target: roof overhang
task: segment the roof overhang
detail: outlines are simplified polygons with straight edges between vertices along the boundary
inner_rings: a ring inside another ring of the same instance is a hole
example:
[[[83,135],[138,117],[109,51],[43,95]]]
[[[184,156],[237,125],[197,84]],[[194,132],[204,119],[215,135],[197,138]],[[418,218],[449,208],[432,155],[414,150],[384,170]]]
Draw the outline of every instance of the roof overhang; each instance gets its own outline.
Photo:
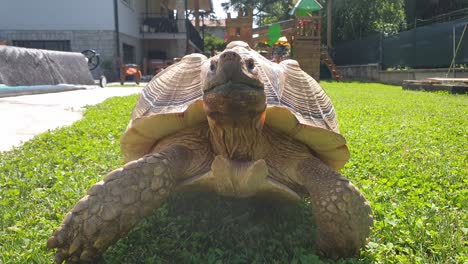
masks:
[[[187,9],[190,10],[195,10],[196,2],[198,2],[198,8],[199,10],[203,10],[208,12],[213,10],[213,5],[212,0],[186,0],[187,2]],[[177,8],[177,0],[169,0],[167,6],[168,8],[172,10],[176,10]]]

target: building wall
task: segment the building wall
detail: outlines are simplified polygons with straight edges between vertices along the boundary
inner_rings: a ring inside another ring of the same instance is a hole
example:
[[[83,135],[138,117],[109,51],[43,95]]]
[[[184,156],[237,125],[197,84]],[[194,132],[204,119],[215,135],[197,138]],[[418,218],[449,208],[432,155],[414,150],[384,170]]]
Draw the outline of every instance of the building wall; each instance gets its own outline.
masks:
[[[143,49],[143,56],[147,56],[148,53],[152,51],[165,51],[168,60],[171,60],[176,57],[181,57],[185,55],[185,51],[186,47],[185,44],[185,40],[177,39],[171,39],[173,40],[165,39],[158,40],[160,39],[156,40],[144,40]]]
[[[123,43],[134,47],[136,60],[134,63],[142,65],[143,59],[143,55],[141,35],[140,30],[142,19],[142,13],[145,12],[145,1],[141,0],[117,0],[119,5],[118,7],[119,17],[119,25],[120,53],[123,58]]]
[[[379,80],[380,65],[378,64],[364,64],[360,65],[355,65],[337,66],[338,72],[339,70],[341,77],[342,75],[344,79],[360,80],[369,81],[374,81],[378,82]]]
[[[123,51],[123,44],[126,44],[134,47],[135,49],[135,57],[136,61],[132,62],[138,64],[142,64],[143,57],[142,40],[138,38],[121,33],[120,34],[120,53],[122,58],[124,54]]]
[[[100,1],[90,0],[81,0],[77,1],[67,0],[42,0],[38,1],[26,0],[0,0],[0,30],[114,30],[115,28],[113,0]],[[130,36],[136,37],[140,37],[140,25],[141,15],[144,11],[145,7],[145,1],[141,0],[117,0],[119,13],[119,26],[120,32]],[[131,3],[128,6],[127,1]]]
[[[113,2],[110,0],[105,1],[85,0],[74,1],[70,0],[0,0],[0,30],[114,30]]]
[[[337,66],[337,68],[345,80],[355,80],[377,82],[396,85],[401,85],[404,80],[418,80],[428,78],[445,78],[445,75],[449,69],[444,68],[436,69],[424,69],[402,70],[380,70],[379,64],[364,64],[362,65],[355,65]],[[451,71],[449,78],[468,78],[468,70],[464,69],[456,69]]]
[[[128,0],[124,1],[122,0],[118,0],[119,22],[119,31],[131,37],[140,38],[141,16],[144,11],[145,13],[145,1],[141,0]]]

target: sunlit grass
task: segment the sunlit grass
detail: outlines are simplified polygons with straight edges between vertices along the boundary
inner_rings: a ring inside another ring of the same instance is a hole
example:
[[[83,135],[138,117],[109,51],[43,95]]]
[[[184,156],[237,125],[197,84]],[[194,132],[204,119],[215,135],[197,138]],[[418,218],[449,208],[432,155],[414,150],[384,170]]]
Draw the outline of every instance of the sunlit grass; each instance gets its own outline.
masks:
[[[437,93],[402,91],[400,87],[376,84],[322,82],[337,111],[341,131],[347,139],[352,158],[341,172],[360,188],[370,202],[374,213],[375,223],[368,246],[362,251],[361,258],[345,261],[351,263],[463,263],[467,261],[468,203],[468,96]],[[85,111],[85,118],[71,126],[42,134],[13,151],[0,153],[0,263],[52,263],[53,253],[45,248],[45,241],[78,199],[84,195],[87,189],[109,171],[123,164],[119,148],[119,138],[126,126],[137,95],[110,99]],[[312,250],[313,227],[310,221],[311,212],[303,205],[294,206],[250,200],[233,200],[210,195],[187,194],[175,196],[109,251],[105,256],[108,263],[313,263],[318,261]]]

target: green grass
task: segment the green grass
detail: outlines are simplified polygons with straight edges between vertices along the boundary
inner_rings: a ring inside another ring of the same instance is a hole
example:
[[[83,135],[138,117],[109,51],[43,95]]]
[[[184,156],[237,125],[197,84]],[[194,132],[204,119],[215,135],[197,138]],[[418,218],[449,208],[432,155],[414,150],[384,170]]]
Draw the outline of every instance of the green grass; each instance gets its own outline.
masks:
[[[348,263],[467,263],[468,201],[468,99],[466,95],[404,91],[399,87],[376,84],[321,82],[337,109],[341,131],[347,139],[352,158],[341,172],[358,186],[370,202],[373,209],[375,222],[370,239],[360,258],[338,261]],[[122,164],[119,146],[119,137],[124,130],[137,96],[110,99],[99,105],[88,108],[83,119],[71,126],[44,133],[12,151],[0,153],[0,263],[51,263],[54,255],[44,247],[47,238],[60,223],[66,213],[91,185],[100,180],[102,175]],[[106,263],[314,263],[318,261],[312,250],[314,228],[310,220],[311,213],[304,204],[292,205],[247,199],[239,200],[223,198],[206,194],[187,194],[175,196],[105,254]]]

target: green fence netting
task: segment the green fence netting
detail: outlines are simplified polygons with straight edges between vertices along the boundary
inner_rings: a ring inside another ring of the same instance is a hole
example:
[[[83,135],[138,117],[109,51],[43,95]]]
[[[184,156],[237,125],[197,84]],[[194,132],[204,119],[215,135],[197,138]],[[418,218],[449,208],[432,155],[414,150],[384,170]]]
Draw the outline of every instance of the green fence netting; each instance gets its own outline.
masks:
[[[461,38],[464,28],[468,23],[468,16],[451,22],[441,23],[420,27],[394,35],[386,37],[381,37],[380,34],[373,35],[360,40],[356,40],[340,44],[335,47],[334,54],[334,60],[337,65],[350,65],[374,63],[381,63],[383,68],[405,67],[418,68],[432,68],[449,67],[452,60],[454,48],[461,40],[461,44],[455,60],[455,64],[468,64],[468,33],[465,33],[463,39]]]

